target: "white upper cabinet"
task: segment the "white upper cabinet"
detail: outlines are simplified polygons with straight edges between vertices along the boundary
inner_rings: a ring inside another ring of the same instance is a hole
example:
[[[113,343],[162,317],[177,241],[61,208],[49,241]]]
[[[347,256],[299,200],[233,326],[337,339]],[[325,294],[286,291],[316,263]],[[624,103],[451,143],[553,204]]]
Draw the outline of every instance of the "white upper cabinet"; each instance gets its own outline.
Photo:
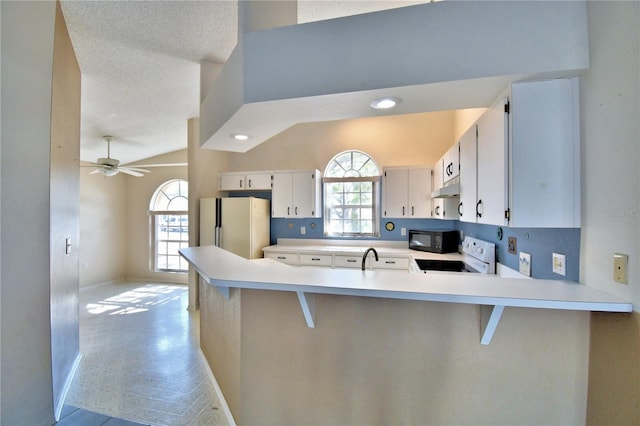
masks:
[[[580,227],[580,148],[579,95],[578,78],[572,78],[513,84],[512,89],[511,139],[510,154],[511,167],[510,208],[510,225],[516,227]]]
[[[515,83],[480,117],[475,126],[461,140],[460,156],[461,208],[463,221],[518,227],[580,227],[580,151],[578,87],[577,78]],[[473,170],[473,140],[476,135],[476,171]],[[476,190],[474,210],[471,210],[474,190]],[[475,173],[475,188],[472,182]]]
[[[466,222],[476,222],[477,182],[477,125],[473,124],[469,130],[462,136],[459,142],[460,154],[460,194],[458,210],[460,215],[460,220]]]
[[[500,225],[509,225],[504,215],[507,208],[508,169],[507,164],[507,143],[508,123],[507,114],[505,110],[508,106],[508,97],[502,96],[477,120],[477,199],[474,207],[478,223]]]
[[[403,167],[401,168],[384,168],[383,199],[383,207],[382,218],[430,218],[431,169],[428,167]]]
[[[437,198],[431,198],[431,218],[452,220],[459,219],[458,208],[458,202],[459,198],[456,195],[455,197]],[[432,185],[433,191],[436,191],[446,185],[444,183],[445,170],[450,163],[446,159],[447,154],[446,154],[434,164],[432,176]]]
[[[458,177],[460,171],[459,144],[457,141],[445,154],[443,157],[443,183],[446,184],[451,181]]]
[[[322,216],[321,195],[321,174],[319,170],[306,170],[304,171],[274,172],[273,177],[272,208],[272,217],[277,218],[316,218]]]
[[[261,191],[266,190],[268,191],[272,189],[272,172],[228,172],[224,173],[220,173],[218,179],[218,189],[222,191]]]

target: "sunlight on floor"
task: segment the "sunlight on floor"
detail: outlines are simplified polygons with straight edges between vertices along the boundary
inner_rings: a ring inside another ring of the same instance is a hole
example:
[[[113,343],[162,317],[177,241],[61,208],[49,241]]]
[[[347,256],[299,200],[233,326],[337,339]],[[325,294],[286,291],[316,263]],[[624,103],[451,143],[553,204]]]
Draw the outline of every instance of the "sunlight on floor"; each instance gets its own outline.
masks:
[[[110,315],[133,314],[147,311],[152,306],[168,303],[181,297],[176,294],[176,290],[172,286],[164,285],[148,285],[143,286],[94,303],[89,303],[85,306],[90,314],[100,314],[107,313]]]

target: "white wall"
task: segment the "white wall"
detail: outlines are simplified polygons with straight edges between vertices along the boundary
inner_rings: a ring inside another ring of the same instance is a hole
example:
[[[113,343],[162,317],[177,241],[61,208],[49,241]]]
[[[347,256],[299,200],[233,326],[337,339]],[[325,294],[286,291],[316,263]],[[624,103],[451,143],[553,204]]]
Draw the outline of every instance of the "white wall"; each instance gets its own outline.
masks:
[[[92,167],[81,167],[80,174],[80,288],[111,282],[116,282],[126,278],[126,260],[128,233],[127,206],[126,187],[127,181],[126,177],[119,174],[112,177],[106,177],[101,174],[90,174]]]
[[[50,270],[50,250],[49,179],[53,40],[56,6],[54,2],[4,2],[0,3],[2,21],[1,100],[2,141],[1,166],[1,281],[1,399],[0,423],[7,425],[22,424],[35,425],[52,424],[54,420],[53,410],[49,274]]]
[[[80,248],[80,287],[86,287],[128,279],[183,283],[187,283],[187,274],[159,273],[150,270],[149,205],[152,196],[158,187],[170,179],[188,179],[186,166],[150,167],[150,172],[141,178],[122,174],[107,178],[101,174],[90,175],[91,168],[82,168],[80,184],[81,195],[80,204],[81,241]],[[138,162],[137,164],[187,163],[186,149],[175,152],[154,157]]]
[[[589,21],[591,48],[591,67],[581,78],[582,139],[583,143],[582,166],[582,184],[583,190],[582,225],[581,281],[590,286],[596,287],[634,302],[636,312],[640,312],[640,245],[638,239],[640,232],[640,131],[639,125],[640,81],[639,61],[640,43],[638,9],[638,2],[589,2]],[[612,257],[615,252],[629,254],[629,285],[613,282],[613,264]]]
[[[126,229],[127,238],[126,243],[126,275],[127,279],[150,280],[179,283],[187,283],[187,274],[181,273],[163,273],[151,271],[150,262],[151,251],[150,230],[150,219],[148,212],[151,199],[156,190],[167,181],[175,179],[188,180],[188,171],[186,166],[174,166],[170,167],[159,167],[149,168],[151,172],[142,177],[126,176],[126,183],[127,192],[126,201],[126,216],[127,220]],[[135,164],[174,163],[187,161],[187,149],[147,159]]]

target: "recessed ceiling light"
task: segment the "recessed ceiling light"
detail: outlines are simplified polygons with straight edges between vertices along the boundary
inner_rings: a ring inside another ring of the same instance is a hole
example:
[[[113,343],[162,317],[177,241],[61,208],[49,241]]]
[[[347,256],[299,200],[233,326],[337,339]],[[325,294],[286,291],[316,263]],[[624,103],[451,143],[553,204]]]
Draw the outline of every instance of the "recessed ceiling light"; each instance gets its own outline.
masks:
[[[394,107],[401,101],[400,98],[392,97],[384,97],[375,100],[371,102],[370,106],[375,109],[389,109]]]
[[[235,133],[230,136],[236,140],[240,141],[244,141],[249,139],[249,135],[240,133]]]

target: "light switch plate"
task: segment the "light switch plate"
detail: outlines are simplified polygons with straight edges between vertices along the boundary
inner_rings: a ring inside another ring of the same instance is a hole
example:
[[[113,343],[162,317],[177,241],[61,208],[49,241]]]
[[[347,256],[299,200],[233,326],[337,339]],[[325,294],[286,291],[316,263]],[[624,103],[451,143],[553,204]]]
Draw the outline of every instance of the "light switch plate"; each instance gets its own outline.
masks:
[[[627,271],[628,259],[628,255],[625,254],[615,253],[613,257],[613,271],[614,281],[625,284],[628,284]]]
[[[524,252],[520,252],[519,257],[519,272],[527,276],[531,276],[531,255],[528,253]]]
[[[303,235],[307,234],[306,233],[306,229],[303,225],[300,229],[300,233]]]
[[[565,266],[566,258],[564,254],[554,253],[553,252],[552,257],[553,272],[560,275],[565,276],[566,274],[566,268]]]

